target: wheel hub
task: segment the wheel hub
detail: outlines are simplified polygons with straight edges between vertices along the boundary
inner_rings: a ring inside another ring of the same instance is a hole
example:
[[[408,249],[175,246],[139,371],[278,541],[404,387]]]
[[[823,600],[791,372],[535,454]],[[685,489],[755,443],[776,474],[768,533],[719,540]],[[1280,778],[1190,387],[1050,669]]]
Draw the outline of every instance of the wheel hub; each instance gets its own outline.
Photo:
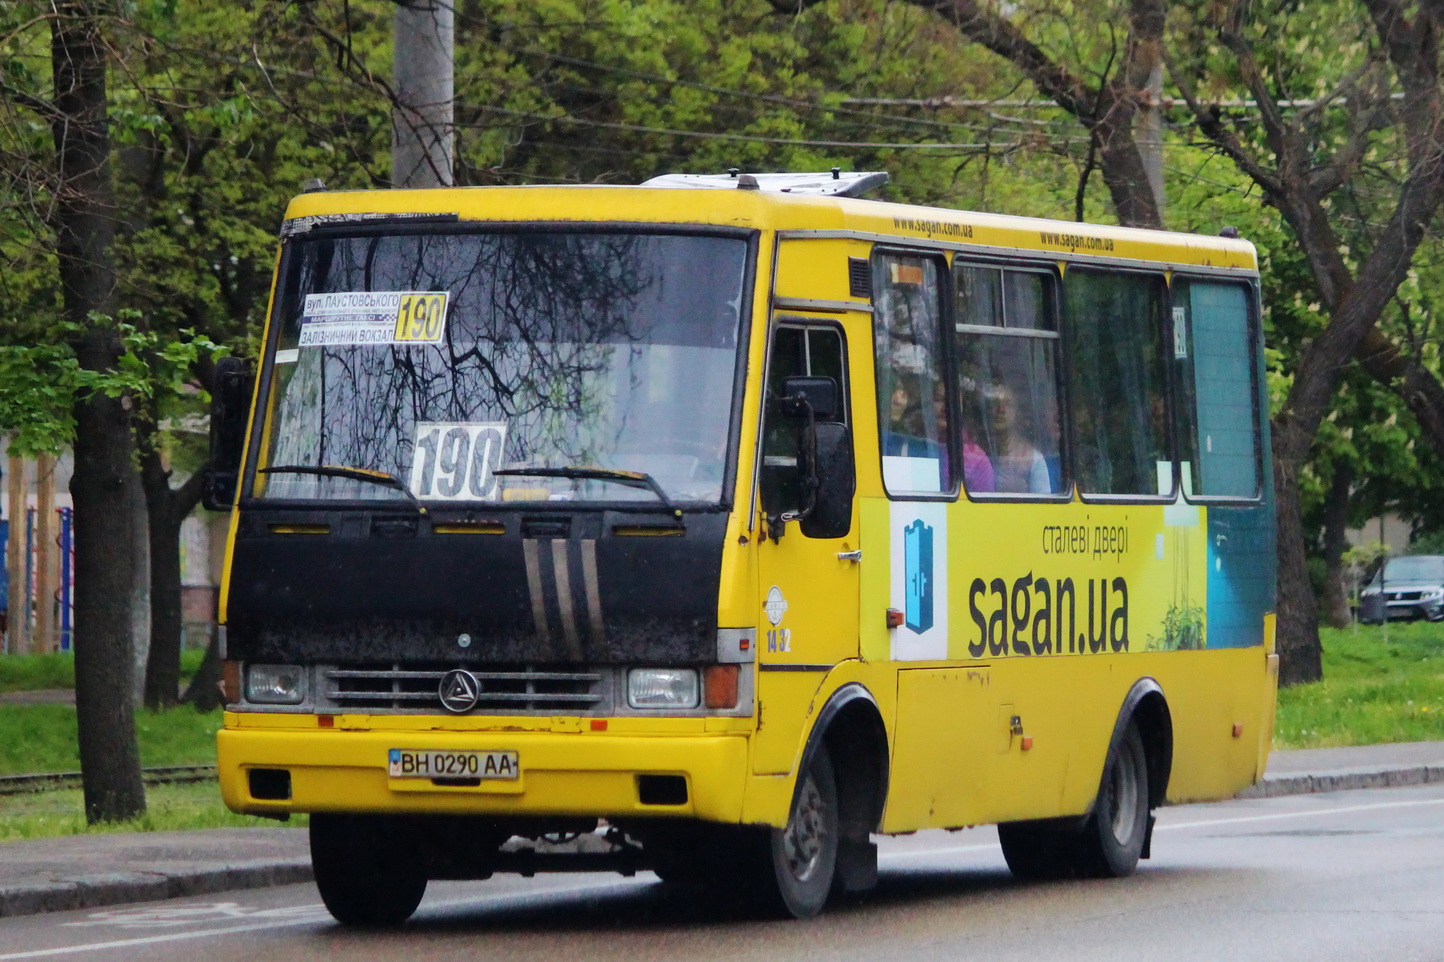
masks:
[[[783,838],[785,857],[789,871],[796,880],[805,881],[817,870],[824,844],[823,799],[813,780],[809,775],[800,792],[798,802]]]

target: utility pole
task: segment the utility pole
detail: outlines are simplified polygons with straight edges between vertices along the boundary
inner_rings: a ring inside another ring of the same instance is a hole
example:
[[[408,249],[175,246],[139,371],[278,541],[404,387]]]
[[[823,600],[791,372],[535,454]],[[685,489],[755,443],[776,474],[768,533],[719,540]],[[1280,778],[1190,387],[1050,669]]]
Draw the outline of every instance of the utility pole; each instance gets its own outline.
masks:
[[[1149,185],[1161,223],[1166,207],[1163,171],[1163,117],[1162,84],[1163,69],[1161,60],[1153,64],[1143,98],[1139,105],[1136,122],[1136,139]]]
[[[392,112],[392,183],[394,187],[432,187],[453,185],[454,93],[454,12],[451,0],[396,0],[393,28],[394,52],[393,79],[397,100]]]

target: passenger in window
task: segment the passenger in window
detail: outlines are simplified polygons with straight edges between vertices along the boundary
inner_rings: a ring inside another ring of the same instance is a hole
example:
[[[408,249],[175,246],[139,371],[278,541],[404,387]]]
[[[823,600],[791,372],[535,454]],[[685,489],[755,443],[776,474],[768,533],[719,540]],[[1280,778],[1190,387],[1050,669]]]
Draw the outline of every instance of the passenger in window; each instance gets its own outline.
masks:
[[[940,460],[944,457],[944,449],[938,442],[923,436],[925,432],[920,404],[900,381],[894,388],[890,402],[889,430],[884,445],[884,454],[899,457],[926,458]]]
[[[965,485],[969,491],[993,491],[995,486],[993,466],[987,454],[975,440],[965,424],[962,433],[963,472]],[[939,436],[945,439],[949,436],[949,423],[945,383],[941,381],[934,384],[934,407],[939,428]],[[943,467],[942,476],[947,480],[944,485],[949,487],[953,476],[948,469],[948,455],[945,443],[942,451]]]
[[[976,385],[970,378],[964,377],[960,391],[963,409],[962,435],[964,478],[966,490],[971,493],[990,493],[997,490],[994,467],[985,449],[978,443],[975,425],[980,425],[982,407]]]
[[[1053,489],[1047,463],[1039,449],[1032,442],[1016,396],[1010,386],[1004,383],[997,386],[993,398],[995,452],[993,469],[997,492],[1013,493],[1050,494]]]

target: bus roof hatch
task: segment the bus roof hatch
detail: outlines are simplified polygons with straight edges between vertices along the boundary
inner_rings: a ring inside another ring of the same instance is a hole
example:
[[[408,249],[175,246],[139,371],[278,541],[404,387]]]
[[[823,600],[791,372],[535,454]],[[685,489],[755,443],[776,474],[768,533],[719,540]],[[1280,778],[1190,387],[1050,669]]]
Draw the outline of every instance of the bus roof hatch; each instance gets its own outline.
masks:
[[[768,173],[746,174],[735,168],[723,174],[667,174],[654,177],[643,183],[643,187],[666,188],[753,189],[777,192],[816,195],[858,197],[887,183],[890,176],[885,172],[842,172],[839,168],[817,173]]]

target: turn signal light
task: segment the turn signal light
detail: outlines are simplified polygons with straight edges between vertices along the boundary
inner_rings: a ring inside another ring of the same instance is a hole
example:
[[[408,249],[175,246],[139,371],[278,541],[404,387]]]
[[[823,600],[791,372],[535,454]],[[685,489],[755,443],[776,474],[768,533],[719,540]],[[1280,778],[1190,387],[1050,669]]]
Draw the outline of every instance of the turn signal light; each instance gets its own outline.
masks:
[[[886,624],[889,629],[900,627],[904,624],[905,618],[904,612],[895,608],[889,608],[886,612]]]
[[[241,678],[241,661],[227,660],[222,662],[221,667],[220,679],[218,685],[223,703],[227,705],[237,704],[240,700]]]
[[[723,664],[707,667],[704,678],[705,706],[709,709],[732,709],[738,707],[740,666],[736,664]]]

